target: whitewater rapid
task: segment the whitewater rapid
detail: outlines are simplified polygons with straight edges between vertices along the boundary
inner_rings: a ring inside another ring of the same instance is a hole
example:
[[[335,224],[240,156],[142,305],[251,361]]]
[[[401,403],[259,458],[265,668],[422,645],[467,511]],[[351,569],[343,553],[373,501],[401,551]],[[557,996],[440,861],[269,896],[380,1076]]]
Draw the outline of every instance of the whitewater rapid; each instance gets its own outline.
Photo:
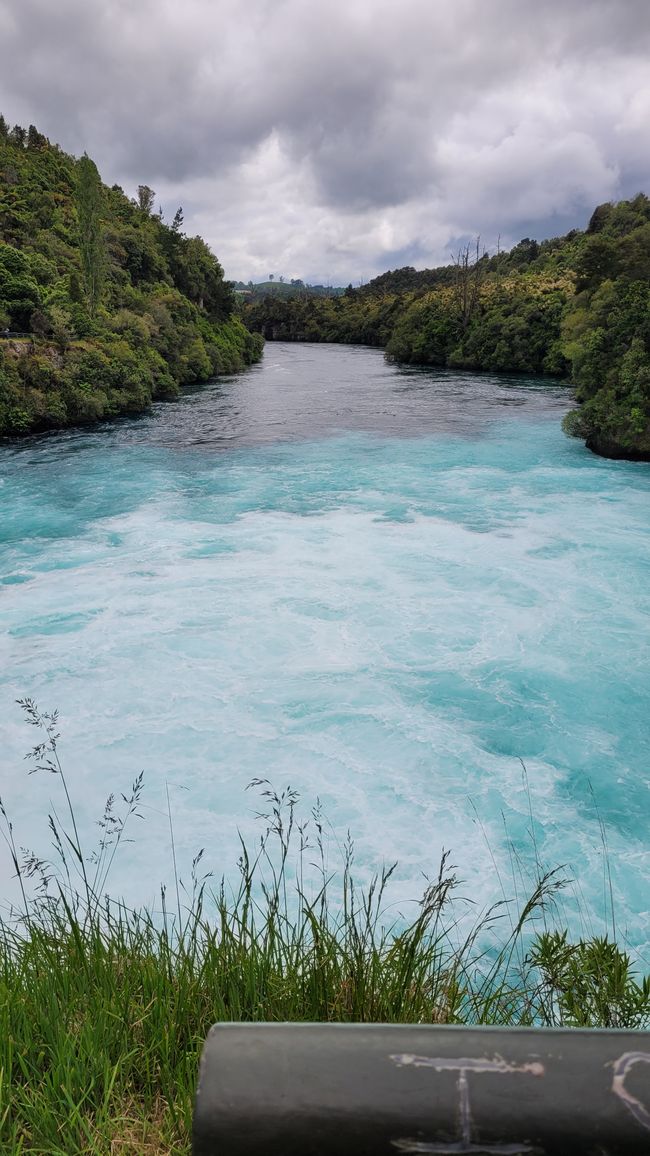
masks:
[[[574,897],[601,931],[607,926],[603,841],[604,828],[620,931],[646,952],[650,888],[648,722],[650,676],[648,550],[650,471],[647,465],[604,461],[563,436],[559,421],[571,402],[568,389],[545,381],[397,370],[375,350],[270,345],[261,367],[201,389],[140,419],[0,445],[0,712],[4,731],[0,791],[21,843],[48,853],[45,817],[58,786],[52,777],[28,777],[23,755],[34,739],[14,700],[27,696],[61,712],[60,754],[73,788],[83,829],[91,839],[107,792],[126,790],[137,773],[145,771],[144,816],[116,865],[113,887],[134,902],[149,900],[171,875],[167,791],[171,800],[177,855],[184,871],[200,846],[216,876],[236,874],[239,832],[255,837],[257,801],[245,787],[256,776],[298,789],[308,809],[319,797],[337,841],[352,831],[360,875],[395,860],[399,900],[417,897],[448,847],[469,896],[481,907],[511,890],[513,863],[561,865],[573,879],[568,916],[581,928]]]

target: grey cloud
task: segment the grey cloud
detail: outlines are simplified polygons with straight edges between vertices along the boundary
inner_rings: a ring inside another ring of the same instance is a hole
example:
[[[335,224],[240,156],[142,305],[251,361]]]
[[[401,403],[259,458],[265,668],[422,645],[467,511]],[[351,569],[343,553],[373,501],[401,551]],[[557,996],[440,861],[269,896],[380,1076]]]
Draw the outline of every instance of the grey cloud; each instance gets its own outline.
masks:
[[[462,0],[330,0],[329,4],[290,0],[80,0],[8,0],[0,11],[0,107],[9,118],[32,122],[71,151],[89,150],[108,179],[132,188],[142,180],[157,188],[164,202],[196,205],[194,219],[208,234],[233,276],[282,261],[331,263],[340,279],[351,280],[381,269],[397,253],[423,254],[420,263],[444,257],[448,238],[473,232],[550,231],[553,221],[582,220],[595,201],[648,184],[650,11],[645,0]],[[285,273],[306,276],[306,269],[293,267]]]

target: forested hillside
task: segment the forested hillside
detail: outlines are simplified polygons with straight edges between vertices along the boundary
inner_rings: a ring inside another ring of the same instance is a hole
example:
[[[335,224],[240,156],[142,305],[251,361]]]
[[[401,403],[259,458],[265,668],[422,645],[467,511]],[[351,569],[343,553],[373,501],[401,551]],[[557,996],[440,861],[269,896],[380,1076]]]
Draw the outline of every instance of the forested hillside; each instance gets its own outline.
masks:
[[[646,196],[597,207],[586,229],[540,243],[526,238],[511,250],[490,255],[467,245],[448,266],[432,270],[398,269],[341,295],[312,293],[294,282],[289,295],[278,291],[238,303],[218,261],[201,238],[185,236],[181,209],[169,224],[155,210],[154,191],[143,185],[132,200],[118,186],[106,187],[88,156],[76,161],[32,127],[10,129],[0,115],[0,435],[13,435],[143,411],[155,398],[174,398],[181,386],[238,370],[261,355],[262,338],[359,343],[381,346],[394,361],[480,370],[566,376],[575,383],[578,406],[565,421],[565,429],[604,455],[650,459],[650,202]]]
[[[585,230],[539,243],[526,238],[509,251],[490,256],[477,247],[466,246],[448,266],[433,270],[400,269],[384,274],[360,289],[348,288],[340,298],[315,298],[306,293],[287,300],[268,297],[246,307],[246,322],[269,339],[357,342],[385,347],[388,356],[398,362],[504,372],[556,375],[572,379],[580,406],[565,419],[566,432],[585,439],[590,448],[607,456],[650,459],[650,200],[641,193],[632,200],[598,206]]]
[[[181,209],[169,225],[155,211],[153,190],[140,185],[137,200],[130,200],[119,186],[104,186],[93,162],[86,156],[76,161],[32,127],[9,129],[0,115],[0,434],[13,435],[144,411],[154,398],[175,398],[181,386],[240,369],[261,355],[262,339],[247,330],[237,315],[234,294],[217,259],[202,239],[184,235]]]

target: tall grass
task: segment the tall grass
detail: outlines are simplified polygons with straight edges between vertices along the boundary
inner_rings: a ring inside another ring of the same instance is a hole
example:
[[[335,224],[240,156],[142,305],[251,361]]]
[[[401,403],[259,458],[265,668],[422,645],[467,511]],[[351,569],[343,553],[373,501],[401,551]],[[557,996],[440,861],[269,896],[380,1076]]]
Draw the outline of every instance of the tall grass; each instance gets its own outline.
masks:
[[[252,783],[262,801],[260,842],[251,850],[243,841],[234,890],[221,883],[215,890],[197,854],[187,890],[177,883],[171,905],[163,889],[159,911],[135,910],[107,896],[111,866],[131,820],[139,813],[143,784],[140,776],[128,794],[106,800],[98,846],[89,853],[81,841],[71,792],[58,752],[57,719],[25,699],[21,704],[28,722],[38,730],[38,741],[30,753],[33,771],[58,776],[63,808],[48,819],[54,854],[51,862],[19,850],[9,816],[0,802],[5,837],[21,896],[0,923],[0,1149],[6,1153],[89,1154],[187,1153],[199,1052],[208,1029],[217,1020],[240,1020],[644,1026],[650,1018],[650,980],[635,982],[627,955],[606,938],[572,941],[557,921],[554,902],[563,883],[559,872],[539,872],[530,896],[515,910],[501,898],[470,922],[447,855],[409,919],[388,919],[393,869],[386,869],[361,888],[354,883],[352,842],[344,844],[339,873],[329,871],[324,821],[318,806],[304,819],[295,791],[276,792],[265,780]]]

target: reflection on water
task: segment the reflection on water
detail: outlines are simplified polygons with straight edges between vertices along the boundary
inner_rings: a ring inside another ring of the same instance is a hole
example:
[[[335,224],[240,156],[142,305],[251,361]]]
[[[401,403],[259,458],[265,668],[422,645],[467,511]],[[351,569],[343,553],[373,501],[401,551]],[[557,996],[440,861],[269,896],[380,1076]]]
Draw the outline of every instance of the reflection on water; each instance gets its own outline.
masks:
[[[551,379],[490,375],[415,367],[398,367],[387,364],[380,350],[334,345],[294,345],[279,343],[267,345],[264,360],[244,374],[185,391],[180,403],[159,403],[151,414],[139,419],[127,419],[93,430],[57,433],[14,446],[29,462],[47,458],[47,441],[54,441],[54,454],[82,449],[97,438],[104,442],[108,436],[117,444],[163,445],[179,449],[193,446],[219,450],[305,439],[315,439],[348,430],[412,438],[449,432],[452,436],[474,438],[486,435],[500,411],[519,408],[528,417],[553,413],[560,420],[572,402],[568,386]],[[29,452],[35,444],[35,457]]]

